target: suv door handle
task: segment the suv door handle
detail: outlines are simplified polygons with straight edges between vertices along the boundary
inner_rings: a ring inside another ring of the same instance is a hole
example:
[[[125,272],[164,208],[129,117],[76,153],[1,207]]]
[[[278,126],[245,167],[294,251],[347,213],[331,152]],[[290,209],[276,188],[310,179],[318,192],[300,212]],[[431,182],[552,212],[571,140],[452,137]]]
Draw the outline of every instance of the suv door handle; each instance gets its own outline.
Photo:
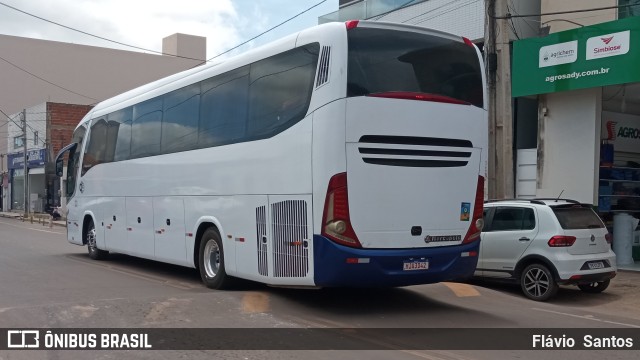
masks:
[[[518,240],[521,241],[529,241],[531,240],[527,237],[522,237]]]

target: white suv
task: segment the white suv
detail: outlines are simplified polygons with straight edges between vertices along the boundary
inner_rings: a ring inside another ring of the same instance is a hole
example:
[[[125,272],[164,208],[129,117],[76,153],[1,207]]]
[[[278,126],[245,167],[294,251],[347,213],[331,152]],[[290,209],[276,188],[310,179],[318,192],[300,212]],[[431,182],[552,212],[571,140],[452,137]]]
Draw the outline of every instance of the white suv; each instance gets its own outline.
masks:
[[[482,231],[479,258],[475,276],[479,277],[515,281],[519,283],[525,295],[533,300],[544,301],[555,295],[559,284],[576,284],[583,292],[598,293],[605,290],[616,273],[616,260],[610,244],[611,238],[603,222],[589,205],[566,199],[533,199],[531,200],[509,200],[489,201],[484,204],[484,227]]]

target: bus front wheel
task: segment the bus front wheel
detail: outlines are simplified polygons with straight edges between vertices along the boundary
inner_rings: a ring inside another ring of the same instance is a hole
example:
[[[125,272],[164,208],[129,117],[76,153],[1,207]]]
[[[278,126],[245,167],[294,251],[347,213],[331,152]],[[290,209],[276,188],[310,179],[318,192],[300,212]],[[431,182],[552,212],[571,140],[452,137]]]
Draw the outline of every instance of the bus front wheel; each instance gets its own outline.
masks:
[[[90,221],[86,229],[85,237],[89,255],[91,259],[98,260],[102,260],[108,257],[108,251],[101,250],[97,247],[96,238],[96,230],[93,221]]]
[[[217,289],[221,289],[228,288],[232,278],[226,274],[225,267],[224,254],[222,240],[217,230],[213,228],[208,228],[203,234],[200,242],[199,257],[199,271],[203,282],[208,288]]]

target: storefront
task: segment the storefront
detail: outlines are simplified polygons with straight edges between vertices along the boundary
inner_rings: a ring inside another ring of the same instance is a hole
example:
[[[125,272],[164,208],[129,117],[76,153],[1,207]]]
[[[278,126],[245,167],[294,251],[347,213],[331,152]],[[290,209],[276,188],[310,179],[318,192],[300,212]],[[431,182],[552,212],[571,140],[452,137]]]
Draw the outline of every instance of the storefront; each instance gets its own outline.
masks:
[[[28,180],[25,185],[24,167],[24,157],[22,152],[8,155],[9,182],[10,184],[10,208],[14,210],[25,210],[25,186],[27,187],[27,201],[31,212],[42,212],[44,208],[44,201],[46,193],[44,168],[46,157],[46,149],[39,149],[37,150],[30,150],[27,152],[28,158]]]
[[[532,139],[535,132],[534,148],[517,147],[516,180],[521,186],[516,188],[516,193],[521,196],[572,198],[595,206],[614,236],[614,246],[620,267],[640,265],[640,233],[637,227],[640,214],[640,21],[635,17],[555,33],[542,38],[524,39],[513,43],[512,92],[516,106],[521,103],[529,112],[516,111],[514,136],[518,145],[518,138]]]

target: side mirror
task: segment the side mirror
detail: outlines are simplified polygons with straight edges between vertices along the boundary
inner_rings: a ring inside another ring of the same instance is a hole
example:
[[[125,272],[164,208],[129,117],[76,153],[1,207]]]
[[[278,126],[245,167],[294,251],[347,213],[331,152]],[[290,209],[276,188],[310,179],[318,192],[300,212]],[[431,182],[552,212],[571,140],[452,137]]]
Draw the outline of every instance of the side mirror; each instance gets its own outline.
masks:
[[[68,150],[72,155],[75,150],[76,149],[78,144],[77,143],[73,143],[66,146],[62,149],[60,151],[57,155],[55,161],[55,170],[56,176],[61,177],[63,176],[64,159],[64,155]]]
[[[60,156],[62,157],[60,157],[56,159],[55,168],[55,172],[57,177],[62,177],[63,175],[63,169],[64,163],[63,165],[64,157]]]

